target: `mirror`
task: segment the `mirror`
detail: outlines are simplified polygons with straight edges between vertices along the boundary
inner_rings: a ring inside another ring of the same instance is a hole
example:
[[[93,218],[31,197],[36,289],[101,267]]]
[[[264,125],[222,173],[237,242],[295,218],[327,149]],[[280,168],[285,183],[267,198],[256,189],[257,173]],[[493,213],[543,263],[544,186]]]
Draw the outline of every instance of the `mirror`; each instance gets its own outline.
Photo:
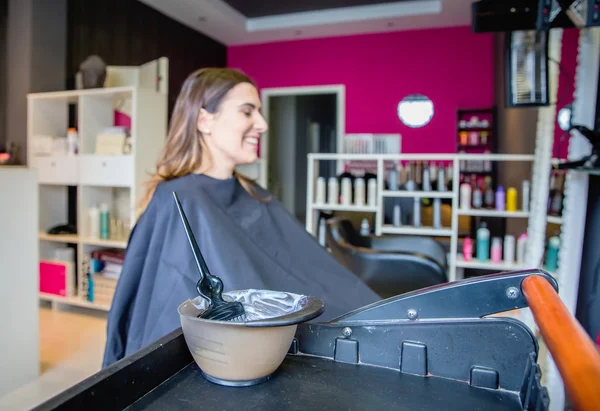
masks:
[[[558,114],[557,119],[558,124],[561,130],[566,131],[570,130],[571,124],[572,108],[572,104],[570,104],[566,106],[559,110]]]
[[[433,116],[434,112],[433,102],[425,96],[420,94],[413,94],[404,98],[398,105],[397,111],[399,119],[406,125],[413,128],[423,127],[430,122]]]

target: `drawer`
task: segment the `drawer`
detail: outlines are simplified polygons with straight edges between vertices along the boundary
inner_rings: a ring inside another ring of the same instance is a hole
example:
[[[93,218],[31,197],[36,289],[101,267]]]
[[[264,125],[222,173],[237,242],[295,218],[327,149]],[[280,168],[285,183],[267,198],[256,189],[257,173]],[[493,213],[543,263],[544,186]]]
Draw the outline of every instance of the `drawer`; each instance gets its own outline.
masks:
[[[88,155],[82,155],[80,158],[80,164],[79,166],[80,174],[79,178],[80,184],[86,185],[103,186],[110,186],[127,187],[133,185],[134,177],[133,158],[130,156],[110,156]]]
[[[33,157],[31,167],[37,171],[38,179],[38,183],[43,184],[78,185],[78,157],[74,156],[50,156],[46,157]]]

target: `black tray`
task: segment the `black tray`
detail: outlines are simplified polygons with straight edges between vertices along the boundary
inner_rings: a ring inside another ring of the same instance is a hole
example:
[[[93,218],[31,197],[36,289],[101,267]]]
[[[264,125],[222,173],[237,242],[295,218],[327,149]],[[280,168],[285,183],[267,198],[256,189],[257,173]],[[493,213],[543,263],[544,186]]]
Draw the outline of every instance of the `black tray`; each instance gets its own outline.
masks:
[[[328,323],[300,325],[288,355],[280,367],[267,382],[248,387],[225,387],[207,381],[192,358],[179,329],[40,405],[34,410],[122,410],[345,410],[394,409],[410,411],[426,410],[548,410],[548,392],[540,384],[540,371],[536,363],[538,348],[536,339],[522,323],[509,318],[483,318],[491,314],[525,306],[519,283],[529,275],[544,275],[557,290],[556,282],[540,269],[512,273],[491,275],[404,294],[358,310]]]

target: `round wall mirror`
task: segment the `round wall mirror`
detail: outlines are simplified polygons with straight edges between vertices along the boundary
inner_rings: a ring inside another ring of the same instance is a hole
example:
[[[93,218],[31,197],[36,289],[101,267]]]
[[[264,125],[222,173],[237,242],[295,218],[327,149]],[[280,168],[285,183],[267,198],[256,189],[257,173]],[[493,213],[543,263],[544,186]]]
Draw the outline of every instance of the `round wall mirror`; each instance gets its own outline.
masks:
[[[434,112],[433,102],[425,96],[420,94],[413,94],[404,98],[398,105],[397,111],[399,119],[407,126],[415,128],[422,127],[429,123],[433,116]]]
[[[557,121],[561,130],[566,131],[571,127],[571,123],[572,107],[571,105],[568,105],[559,110],[558,114]]]

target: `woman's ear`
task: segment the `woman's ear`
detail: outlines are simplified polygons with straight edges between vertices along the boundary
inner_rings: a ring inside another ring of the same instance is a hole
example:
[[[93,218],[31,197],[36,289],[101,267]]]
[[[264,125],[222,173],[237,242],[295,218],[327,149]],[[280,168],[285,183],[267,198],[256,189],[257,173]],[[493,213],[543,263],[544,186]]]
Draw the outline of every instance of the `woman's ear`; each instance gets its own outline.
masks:
[[[205,135],[210,134],[211,127],[213,120],[213,115],[205,110],[206,109],[201,109],[197,120],[197,128],[201,133]]]

